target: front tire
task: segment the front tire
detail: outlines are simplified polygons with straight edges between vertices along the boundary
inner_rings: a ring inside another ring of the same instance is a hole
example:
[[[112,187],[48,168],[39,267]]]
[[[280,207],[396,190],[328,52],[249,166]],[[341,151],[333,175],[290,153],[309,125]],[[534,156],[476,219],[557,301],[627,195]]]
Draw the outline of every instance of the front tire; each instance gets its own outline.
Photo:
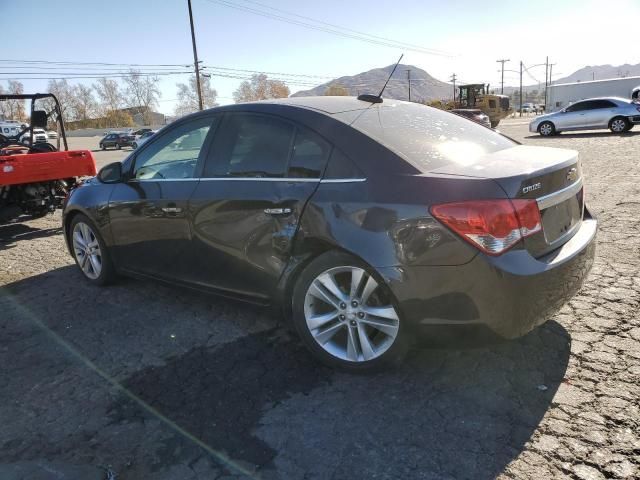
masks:
[[[402,322],[395,299],[385,283],[371,269],[356,258],[340,252],[328,252],[313,260],[300,275],[293,290],[292,307],[294,325],[304,343],[314,356],[326,365],[352,371],[366,371],[399,362],[406,352],[406,325]]]
[[[100,146],[101,150],[104,150],[102,151],[106,150],[106,146],[105,144],[101,144]]]
[[[116,143],[116,145],[115,145],[117,150],[120,150],[122,148],[121,145],[122,144]]]
[[[551,136],[555,134],[556,132],[555,127],[553,123],[548,121],[544,121],[539,125],[538,129],[538,133],[543,136]]]
[[[97,229],[85,214],[78,214],[73,218],[69,228],[69,236],[71,244],[71,248],[75,261],[86,280],[93,284],[101,286],[109,284],[114,280],[116,276],[110,254],[104,242]]]
[[[609,125],[609,129],[614,133],[624,133],[630,129],[630,124],[628,120],[623,117],[615,117],[610,121]]]

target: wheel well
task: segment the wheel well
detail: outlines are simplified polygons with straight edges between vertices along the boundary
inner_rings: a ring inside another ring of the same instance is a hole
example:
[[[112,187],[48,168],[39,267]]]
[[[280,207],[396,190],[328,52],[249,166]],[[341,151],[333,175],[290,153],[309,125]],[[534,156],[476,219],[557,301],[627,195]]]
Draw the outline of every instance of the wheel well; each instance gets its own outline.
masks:
[[[289,300],[292,297],[293,289],[299,277],[306,267],[314,260],[320,256],[329,252],[340,252],[352,256],[373,270],[375,270],[371,265],[359,256],[350,251],[333,244],[320,241],[315,244],[311,253],[304,257],[304,259],[298,263],[288,275],[283,275],[282,280],[284,283],[281,289],[281,298],[280,296],[281,309],[287,321],[291,320],[292,306]],[[306,241],[312,240],[308,238]]]
[[[73,210],[67,214],[65,218],[63,227],[66,234],[66,240],[68,249],[71,253],[72,250],[71,247],[71,234],[69,230],[72,222],[75,217],[82,213],[78,210]]]
[[[621,119],[626,122],[625,123],[629,124],[629,122],[627,118],[621,115],[618,115],[614,117],[609,121],[609,126],[611,126],[612,122],[617,119]]]

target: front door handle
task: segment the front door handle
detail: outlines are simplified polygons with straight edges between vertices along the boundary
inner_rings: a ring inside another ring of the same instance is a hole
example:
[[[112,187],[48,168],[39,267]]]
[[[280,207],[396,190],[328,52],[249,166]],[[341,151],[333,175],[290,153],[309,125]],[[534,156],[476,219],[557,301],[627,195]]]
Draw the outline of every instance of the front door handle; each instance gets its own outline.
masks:
[[[182,208],[178,207],[163,207],[162,210],[165,213],[180,213],[182,212]]]
[[[290,208],[267,208],[263,210],[265,214],[274,215],[284,215],[292,213],[292,209]]]

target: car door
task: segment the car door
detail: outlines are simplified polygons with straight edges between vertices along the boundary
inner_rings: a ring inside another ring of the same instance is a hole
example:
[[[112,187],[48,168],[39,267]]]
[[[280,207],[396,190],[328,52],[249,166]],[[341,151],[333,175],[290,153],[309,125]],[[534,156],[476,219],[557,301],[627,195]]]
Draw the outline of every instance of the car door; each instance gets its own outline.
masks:
[[[191,231],[187,212],[189,199],[198,182],[196,172],[209,135],[215,126],[218,116],[208,115],[181,122],[151,140],[135,154],[127,181],[116,184],[109,202],[109,215],[114,244],[114,255],[119,266],[130,271],[179,280],[184,280],[188,273],[184,263],[186,250],[190,248]]]
[[[314,132],[276,116],[248,113],[228,113],[216,135],[205,163],[202,178],[193,195],[190,204],[190,216],[193,222],[192,267],[196,282],[233,296],[248,297],[265,302],[272,293],[290,257],[294,238],[306,203],[317,187],[331,149],[329,144]]]
[[[568,130],[581,128],[584,120],[582,114],[584,109],[588,108],[588,102],[577,102],[565,108],[554,120],[557,130]]]
[[[609,121],[615,114],[615,108],[617,107],[613,102],[606,100],[594,100],[590,102],[590,108],[582,112],[583,122],[582,126],[586,128],[607,128]]]
[[[112,140],[114,136],[113,134],[108,134],[102,141],[103,146],[106,148],[112,146]]]

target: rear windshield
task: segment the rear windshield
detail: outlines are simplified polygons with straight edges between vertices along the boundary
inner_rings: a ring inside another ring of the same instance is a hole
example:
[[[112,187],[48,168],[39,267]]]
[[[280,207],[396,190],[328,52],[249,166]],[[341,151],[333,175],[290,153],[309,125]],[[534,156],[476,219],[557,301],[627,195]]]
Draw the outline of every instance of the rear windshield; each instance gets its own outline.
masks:
[[[467,164],[474,163],[480,156],[515,146],[515,142],[483,126],[454,114],[419,104],[403,102],[385,99],[383,105],[376,105],[364,110],[335,114],[336,118],[343,121],[382,144],[406,160],[423,173],[452,163]]]

